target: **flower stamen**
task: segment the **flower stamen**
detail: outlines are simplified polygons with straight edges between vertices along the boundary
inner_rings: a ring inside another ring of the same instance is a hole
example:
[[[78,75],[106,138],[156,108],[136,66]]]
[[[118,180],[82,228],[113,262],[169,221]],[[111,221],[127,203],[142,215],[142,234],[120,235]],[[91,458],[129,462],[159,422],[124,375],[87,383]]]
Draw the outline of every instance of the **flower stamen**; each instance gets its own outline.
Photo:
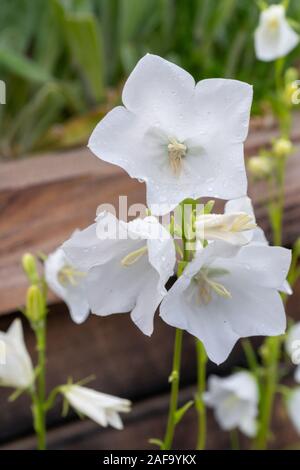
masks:
[[[58,281],[59,281],[61,285],[65,286],[69,284],[73,286],[75,286],[79,284],[81,278],[85,277],[86,273],[80,271],[69,265],[64,265],[59,271],[57,275]]]
[[[181,172],[182,168],[182,160],[186,155],[187,148],[184,144],[179,142],[175,139],[171,139],[169,144],[168,145],[168,155],[171,168],[174,174],[178,176]]]
[[[253,217],[245,213],[242,213],[236,217],[231,227],[230,226],[230,230],[234,232],[238,232],[250,230],[254,229],[256,227],[256,223],[254,221]]]
[[[227,288],[219,282],[215,280],[215,277],[222,276],[229,273],[228,271],[223,269],[203,267],[195,277],[194,275],[194,279],[197,283],[199,288],[198,290],[199,300],[201,304],[207,305],[212,299],[212,290],[218,295],[225,298],[232,298],[231,294]]]
[[[128,267],[136,263],[143,255],[147,253],[148,249],[147,246],[145,246],[143,247],[130,253],[124,257],[121,261],[121,265],[127,267]]]

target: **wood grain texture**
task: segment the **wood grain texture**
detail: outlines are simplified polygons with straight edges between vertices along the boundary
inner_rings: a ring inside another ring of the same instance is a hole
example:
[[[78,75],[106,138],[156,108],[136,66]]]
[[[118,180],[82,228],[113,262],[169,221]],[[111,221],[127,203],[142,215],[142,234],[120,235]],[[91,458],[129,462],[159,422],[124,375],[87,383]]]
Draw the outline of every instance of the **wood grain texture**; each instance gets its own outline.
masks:
[[[128,205],[145,201],[145,186],[132,179],[120,168],[101,161],[90,153],[88,149],[69,151],[59,155],[37,156],[20,161],[0,164],[0,314],[13,311],[23,304],[27,285],[26,279],[20,266],[20,258],[25,251],[48,253],[61,244],[77,228],[83,228],[94,221],[96,207],[101,204],[110,203],[118,208],[118,195],[128,195]],[[285,221],[286,225],[285,244],[290,245],[300,232],[299,218],[300,214],[298,200],[300,168],[298,163],[300,151],[290,159],[288,167]],[[268,145],[276,135],[276,129],[258,131],[256,127],[250,134],[246,144],[246,153],[253,156],[262,145]],[[257,184],[249,189],[257,209],[258,220],[269,235],[269,228],[265,209],[263,205],[266,192],[263,184]],[[299,119],[295,119],[294,141],[300,140]],[[50,293],[49,302],[55,301],[55,297]]]
[[[157,448],[149,443],[149,438],[163,438],[168,408],[168,394],[163,395],[140,401],[134,405],[133,410],[129,415],[123,417],[125,428],[121,432],[110,428],[104,429],[87,420],[77,420],[58,427],[52,427],[48,434],[48,443],[49,449],[88,450],[148,450]],[[288,418],[282,402],[278,399],[273,422],[274,439],[269,446],[274,449],[283,449],[287,447],[295,447],[300,448],[300,439]],[[173,449],[187,450],[195,448],[195,442],[197,434],[197,421],[195,411],[192,407],[186,414],[183,421],[179,424],[176,430]],[[229,434],[221,430],[215,420],[212,410],[208,409],[207,418],[207,450],[230,449],[230,439]],[[0,450],[17,450],[22,449],[29,450],[35,448],[35,438],[32,434],[5,444],[0,445]],[[180,394],[180,404],[182,405],[193,398],[195,393],[195,387],[185,387]],[[241,449],[247,449],[251,444],[245,436],[240,435],[240,441]]]

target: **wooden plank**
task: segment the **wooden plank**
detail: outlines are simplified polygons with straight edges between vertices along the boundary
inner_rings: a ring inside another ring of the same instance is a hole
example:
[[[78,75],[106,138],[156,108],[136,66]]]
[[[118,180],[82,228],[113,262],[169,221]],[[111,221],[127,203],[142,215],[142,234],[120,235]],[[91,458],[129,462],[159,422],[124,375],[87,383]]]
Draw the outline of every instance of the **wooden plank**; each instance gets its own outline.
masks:
[[[129,449],[140,450],[157,449],[149,443],[149,438],[162,438],[164,434],[168,408],[168,395],[162,395],[137,403],[130,414],[124,417],[125,429],[120,432],[110,428],[104,429],[87,420],[82,421],[76,420],[51,429],[48,434],[48,443],[49,449],[70,450],[124,450]],[[282,449],[298,443],[298,449],[300,445],[300,439],[290,423],[281,401],[277,400],[275,416],[273,422],[274,439],[271,444],[272,449]],[[197,422],[195,410],[191,409],[187,413],[176,430],[173,449],[194,449],[197,435]],[[207,450],[230,449],[230,436],[219,428],[214,418],[212,411],[208,409],[207,430]],[[27,450],[35,448],[35,437],[31,436],[15,440],[0,446],[0,450],[16,450],[23,449]],[[183,404],[194,397],[195,387],[188,387],[180,392],[180,403]],[[249,448],[250,441],[241,435],[241,448]]]
[[[146,337],[133,325],[128,314],[115,315],[99,318],[93,315],[83,324],[79,326],[72,322],[65,306],[61,304],[51,306],[48,323],[47,380],[47,391],[60,384],[66,383],[68,376],[72,375],[75,382],[92,374],[96,374],[96,379],[89,385],[100,391],[131,399],[136,402],[167,392],[170,388],[167,379],[171,370],[174,330],[156,317],[154,335],[150,338]],[[19,437],[30,435],[32,431],[31,415],[27,396],[23,396],[13,403],[6,402],[11,390],[0,389],[0,407],[1,411],[0,428],[0,443],[4,444]],[[184,338],[181,387],[195,383],[196,373],[194,337],[185,333]],[[244,357],[238,344],[226,362],[218,367],[209,362],[208,373],[228,374],[234,366],[244,366]],[[50,428],[60,426],[64,421],[61,416],[61,405],[57,405],[49,415],[48,424]],[[35,358],[33,333],[25,322],[25,337],[31,356]],[[289,308],[295,318],[300,319],[298,306],[300,299],[300,289],[297,289]],[[0,330],[6,330],[13,319],[14,315],[0,317]],[[254,344],[258,347],[262,339],[254,338]]]
[[[17,162],[0,164],[0,314],[13,311],[23,304],[27,286],[27,282],[20,266],[20,260],[23,253],[27,251],[48,253],[58,246],[77,228],[82,228],[93,222],[96,207],[102,203],[112,203],[117,207],[118,195],[127,195],[129,204],[145,201],[145,186],[130,178],[121,168],[100,161],[86,149],[69,151],[59,155],[48,155],[30,158]],[[289,160],[285,220],[286,227],[285,242],[289,246],[300,232],[298,201],[299,183],[299,153]],[[255,128],[247,140],[246,151],[248,155],[254,154],[261,145],[267,145],[276,135],[276,129],[262,130]],[[265,189],[263,185],[257,184],[249,189],[257,208],[258,220],[269,234],[270,231],[265,209],[262,203],[265,197]],[[300,140],[299,121],[297,117],[294,132],[294,140]],[[49,302],[55,301],[55,297],[50,293]]]

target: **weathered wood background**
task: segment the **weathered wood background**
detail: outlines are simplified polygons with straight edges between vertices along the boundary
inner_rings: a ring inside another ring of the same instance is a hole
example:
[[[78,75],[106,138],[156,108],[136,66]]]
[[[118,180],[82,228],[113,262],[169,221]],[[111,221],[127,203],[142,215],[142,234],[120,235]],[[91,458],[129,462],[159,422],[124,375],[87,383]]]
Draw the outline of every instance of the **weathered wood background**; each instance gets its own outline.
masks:
[[[102,429],[88,421],[80,421],[71,413],[66,421],[61,418],[61,402],[49,415],[49,444],[51,448],[136,449],[151,447],[147,441],[149,437],[162,437],[166,419],[169,386],[167,380],[170,371],[174,331],[157,318],[155,331],[151,339],[142,335],[130,321],[129,316],[124,314],[101,318],[92,316],[80,327],[70,321],[67,309],[50,293],[50,309],[48,339],[48,388],[65,382],[71,372],[75,381],[94,373],[98,376],[92,385],[101,391],[129,398],[134,401],[134,410],[125,420],[126,426],[124,432]],[[103,203],[112,203],[117,206],[118,195],[128,195],[128,204],[145,201],[145,186],[132,179],[119,168],[102,162],[85,149],[66,152],[61,155],[43,155],[0,165],[0,330],[6,329],[23,303],[27,285],[26,279],[20,267],[20,258],[25,251],[48,253],[66,239],[75,228],[82,228],[93,222],[96,207]],[[27,397],[22,397],[13,404],[6,403],[10,392],[0,389],[0,448],[33,448],[34,444],[30,412]],[[300,120],[296,118],[293,136],[297,150],[289,162],[287,176],[284,244],[289,247],[300,233],[299,181],[300,171]],[[185,334],[182,374],[182,402],[192,397],[194,392],[195,370],[194,340]],[[283,447],[300,440],[289,424],[282,407],[278,404],[274,426],[276,438],[273,445]],[[193,448],[196,424],[194,411],[190,410],[178,429],[175,445],[179,448]],[[255,154],[261,145],[269,145],[276,134],[276,129],[260,129],[257,125],[252,128],[246,147],[247,156]],[[254,201],[259,224],[270,234],[264,203],[266,192],[263,184],[250,185],[249,192]],[[219,431],[210,412],[208,448],[228,448],[228,435]],[[238,344],[227,362],[218,368],[210,364],[209,372],[224,374],[230,371],[233,365],[242,365],[243,358]],[[289,315],[299,318],[300,288],[296,290],[288,306]],[[33,336],[29,328],[25,327],[29,350],[34,354]]]

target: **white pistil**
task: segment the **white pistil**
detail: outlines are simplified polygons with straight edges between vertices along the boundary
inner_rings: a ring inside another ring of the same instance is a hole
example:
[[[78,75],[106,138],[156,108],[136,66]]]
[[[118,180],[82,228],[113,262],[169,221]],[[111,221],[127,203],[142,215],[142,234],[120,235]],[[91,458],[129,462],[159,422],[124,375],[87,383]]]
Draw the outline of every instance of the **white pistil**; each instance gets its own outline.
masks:
[[[231,293],[226,289],[224,285],[216,281],[215,277],[227,274],[229,273],[226,270],[203,267],[200,271],[194,278],[198,285],[199,289],[198,291],[200,303],[204,303],[206,306],[212,299],[212,290],[218,295],[225,298],[232,298]]]
[[[181,172],[182,166],[182,160],[186,155],[187,148],[184,144],[179,142],[175,139],[170,139],[170,143],[168,145],[168,155],[171,168],[174,174],[178,176]]]
[[[72,266],[68,265],[64,265],[59,271],[57,276],[59,281],[61,285],[65,286],[69,284],[73,286],[79,285],[78,284],[81,278],[83,278],[86,274],[86,273],[79,271],[75,269]]]
[[[122,266],[128,267],[132,265],[138,261],[144,254],[146,254],[148,249],[147,246],[145,246],[143,247],[130,253],[124,257],[121,261]]]

